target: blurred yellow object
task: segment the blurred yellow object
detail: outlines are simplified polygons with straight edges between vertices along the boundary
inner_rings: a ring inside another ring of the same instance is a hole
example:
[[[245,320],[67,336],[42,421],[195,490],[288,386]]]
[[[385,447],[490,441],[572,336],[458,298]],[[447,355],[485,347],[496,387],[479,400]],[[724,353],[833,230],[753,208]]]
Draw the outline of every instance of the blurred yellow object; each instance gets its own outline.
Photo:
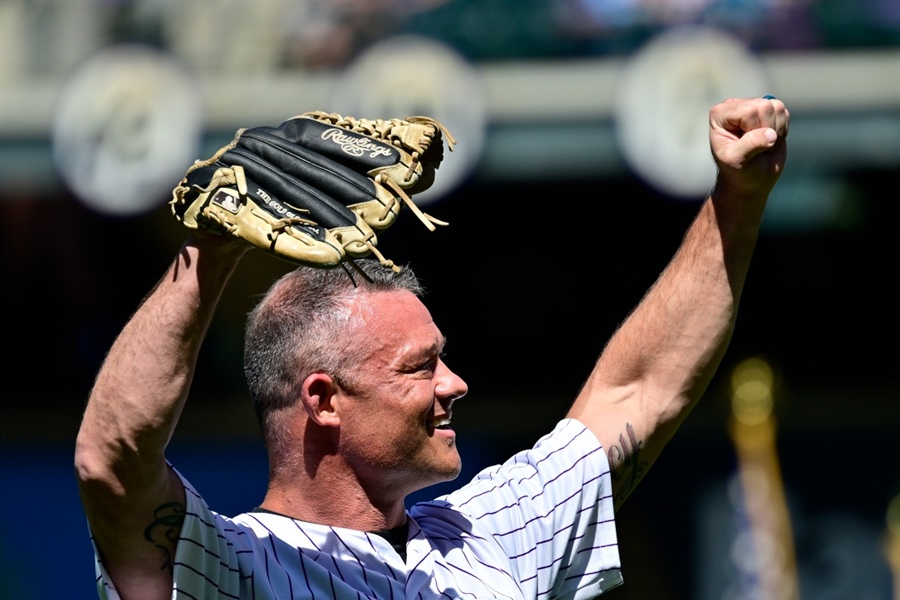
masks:
[[[893,583],[893,596],[894,600],[900,600],[900,493],[890,501],[886,514],[886,529],[883,540],[883,550],[886,561],[891,571]]]
[[[759,357],[741,362],[732,373],[732,417],[729,424],[729,431],[734,442],[739,462],[739,473],[755,554],[760,597],[770,600],[796,600],[800,598],[792,527],[784,493],[776,445],[776,423],[772,414],[774,403],[774,374],[768,363]]]

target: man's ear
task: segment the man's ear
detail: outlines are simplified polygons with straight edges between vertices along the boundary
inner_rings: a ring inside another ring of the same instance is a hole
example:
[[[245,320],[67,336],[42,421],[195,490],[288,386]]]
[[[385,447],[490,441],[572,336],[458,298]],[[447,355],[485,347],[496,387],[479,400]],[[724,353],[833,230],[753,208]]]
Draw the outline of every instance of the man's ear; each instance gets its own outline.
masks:
[[[335,427],[340,425],[336,396],[339,386],[329,374],[317,372],[309,375],[303,382],[301,389],[301,401],[310,419],[317,425]]]

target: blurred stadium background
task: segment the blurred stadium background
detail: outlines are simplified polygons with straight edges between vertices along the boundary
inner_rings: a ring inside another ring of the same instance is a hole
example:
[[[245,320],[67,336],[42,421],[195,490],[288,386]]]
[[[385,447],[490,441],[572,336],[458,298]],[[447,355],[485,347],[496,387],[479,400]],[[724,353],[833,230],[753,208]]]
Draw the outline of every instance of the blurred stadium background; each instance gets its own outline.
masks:
[[[424,202],[452,226],[430,234],[414,219],[401,219],[379,246],[390,258],[412,264],[426,281],[433,313],[450,340],[448,361],[471,385],[455,416],[468,476],[532,442],[562,416],[604,343],[670,257],[714,176],[705,140],[706,110],[724,97],[771,93],[786,101],[793,115],[788,170],[773,194],[730,352],[704,401],[619,516],[625,583],[611,598],[729,600],[802,596],[805,600],[896,599],[900,532],[888,509],[900,490],[900,402],[897,301],[900,150],[900,4],[895,0],[373,0],[302,1],[0,0],[0,193],[4,334],[0,470],[0,594],[5,599],[93,599],[92,555],[70,464],[80,412],[103,355],[121,326],[173,256],[183,236],[166,205],[170,189],[189,163],[226,143],[238,127],[273,124],[305,110],[322,109],[365,117],[429,114],[446,123],[460,143]],[[234,513],[254,507],[264,492],[265,463],[241,375],[241,323],[254,300],[289,265],[255,254],[240,265],[204,349],[192,398],[171,447],[171,458],[220,512]]]

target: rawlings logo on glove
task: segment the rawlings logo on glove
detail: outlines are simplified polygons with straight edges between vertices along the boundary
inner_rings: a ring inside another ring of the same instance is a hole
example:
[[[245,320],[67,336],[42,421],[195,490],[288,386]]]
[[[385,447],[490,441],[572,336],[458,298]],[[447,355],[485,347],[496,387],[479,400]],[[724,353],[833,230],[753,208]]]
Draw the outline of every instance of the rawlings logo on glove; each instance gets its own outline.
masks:
[[[365,138],[350,136],[341,130],[335,129],[329,129],[324,132],[321,137],[325,140],[331,140],[338,144],[341,150],[352,156],[359,157],[369,151],[369,158],[375,158],[379,156],[390,156],[390,148],[386,148],[382,145],[376,144]]]

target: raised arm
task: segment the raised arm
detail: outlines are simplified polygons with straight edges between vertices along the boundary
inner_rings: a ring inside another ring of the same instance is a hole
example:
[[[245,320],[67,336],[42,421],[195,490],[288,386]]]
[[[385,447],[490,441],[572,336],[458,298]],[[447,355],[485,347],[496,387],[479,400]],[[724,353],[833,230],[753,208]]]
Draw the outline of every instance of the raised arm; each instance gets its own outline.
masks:
[[[75,465],[82,500],[94,540],[112,580],[123,600],[166,599],[171,597],[174,550],[182,522],[185,502],[183,485],[166,465],[164,452],[183,407],[193,377],[197,355],[221,293],[247,245],[217,235],[190,238],[168,270],[134,314],[113,345],[99,373],[87,404],[76,442]]]
[[[619,507],[646,473],[705,390],[721,360],[733,331],[738,304],[769,193],[779,178],[785,162],[789,115],[782,102],[772,99],[730,99],[710,110],[710,145],[719,170],[716,183],[666,269],[608,343],[567,416],[580,420],[595,433],[607,452],[612,471],[615,505]]]

